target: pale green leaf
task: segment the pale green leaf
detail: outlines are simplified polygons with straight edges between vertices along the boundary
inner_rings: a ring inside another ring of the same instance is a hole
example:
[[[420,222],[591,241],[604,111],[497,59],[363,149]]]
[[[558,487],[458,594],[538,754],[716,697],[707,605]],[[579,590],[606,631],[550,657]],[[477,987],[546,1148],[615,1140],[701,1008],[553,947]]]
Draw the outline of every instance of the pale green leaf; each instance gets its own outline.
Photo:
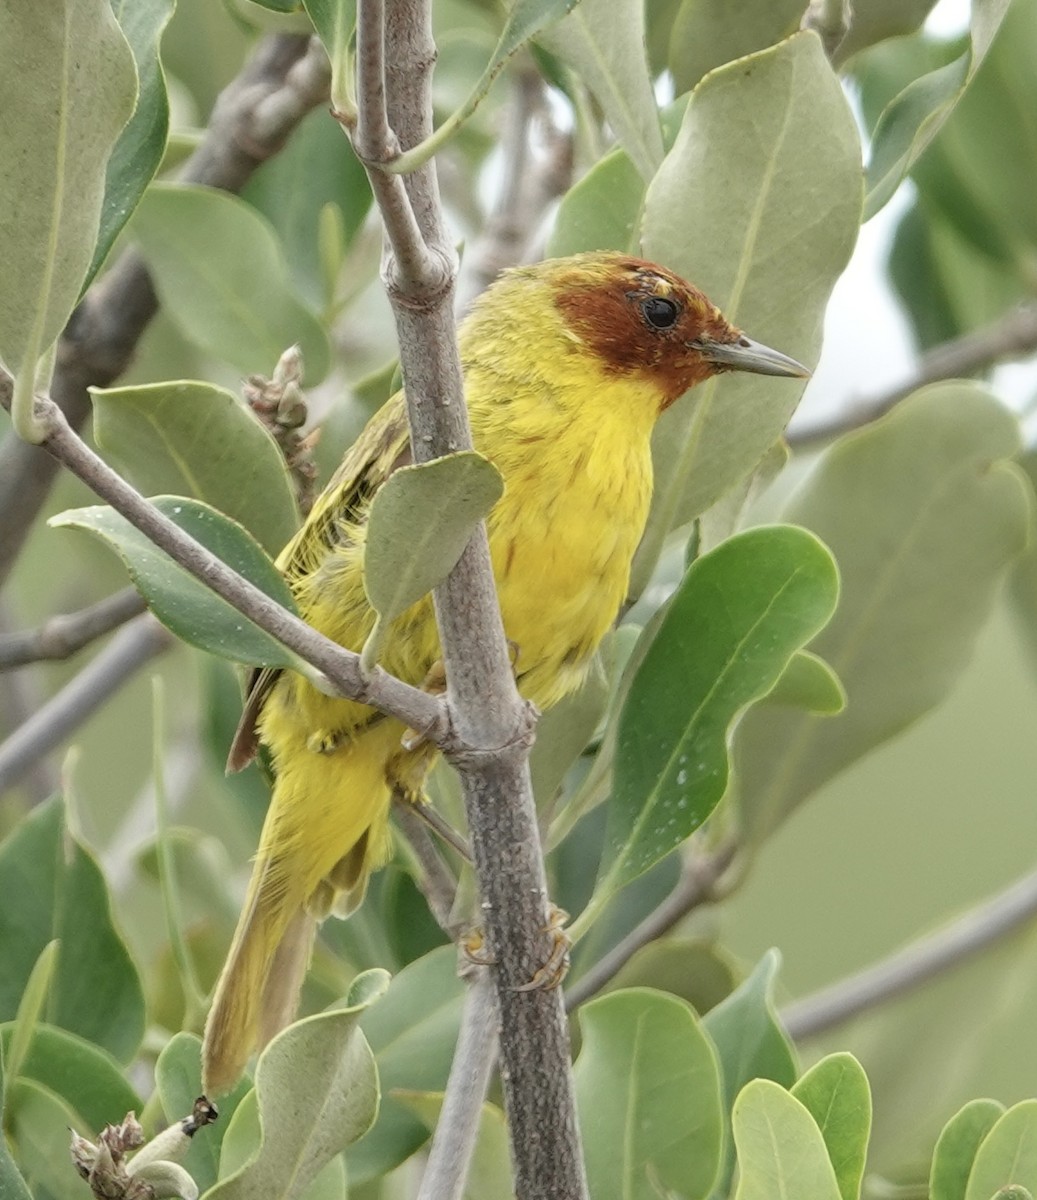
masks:
[[[161,163],[166,146],[169,121],[169,106],[159,51],[161,36],[173,12],[175,0],[113,0],[112,7],[134,56],[139,79],[139,91],[133,116],[123,129],[108,160],[98,239],[86,280],[87,285],[103,263],[119,233],[129,218]]]
[[[156,616],[177,636],[206,651],[249,665],[298,667],[298,657],[180,567],[125,518],[106,505],[66,511],[50,519],[51,526],[83,529],[98,536],[123,559],[131,578]],[[284,607],[294,612],[294,601],[280,573],[255,540],[242,527],[205,504],[184,497],[160,496],[151,501],[157,508],[238,573],[244,576]]]
[[[867,1155],[872,1113],[871,1096],[867,1077],[858,1060],[848,1053],[842,1052],[829,1055],[817,1063],[796,1082],[790,1091],[810,1112],[821,1131],[835,1174],[842,1200],[859,1200]]]
[[[6,1067],[12,1078],[18,1077],[22,1071],[27,1054],[51,987],[57,963],[60,943],[56,939],[49,942],[41,951],[30,972],[14,1021],[9,1042],[5,1052]]]
[[[151,185],[133,216],[131,229],[153,274],[162,304],[190,341],[246,373],[270,373],[285,349],[296,343],[302,348],[308,386],[320,381],[329,369],[329,347],[323,328],[294,292],[281,248],[268,222],[241,199],[213,189],[187,184],[159,183]]]
[[[0,1194],[7,1200],[32,1200],[31,1193],[12,1156],[6,1137],[0,1137]],[[5,1097],[7,1075],[2,1047],[0,1045],[0,1117],[4,1128],[10,1128],[10,1123],[6,1115]]]
[[[493,1103],[485,1102],[482,1107],[476,1139],[463,1194],[466,1200],[511,1200],[515,1196],[507,1122],[503,1111]],[[438,1123],[444,1100],[444,1093],[414,1092],[396,1089],[396,1098],[419,1118],[431,1134]]]
[[[703,1200],[711,1194],[719,1165],[723,1133],[718,1066],[715,1052],[689,1005],[675,997],[645,988],[613,992],[579,1008],[582,1045],[573,1073],[591,1196],[622,1196],[626,1200],[656,1200],[660,1194],[674,1193],[692,1200]]]
[[[894,98],[883,112],[872,134],[872,152],[868,167],[865,219],[869,219],[887,203],[911,167],[936,135],[965,91],[988,50],[1008,8],[1009,0],[973,0],[971,7],[970,44],[957,59],[915,80]]]
[[[849,31],[836,50],[836,61],[841,62],[865,48],[890,38],[901,37],[914,32],[921,27],[929,13],[935,6],[936,0],[854,0]]]
[[[965,1200],[990,1200],[1000,1189],[1012,1184],[1022,1186],[1032,1193],[1037,1192],[1037,1100],[1025,1100],[1013,1106],[999,1118],[982,1141],[977,1151],[965,1192]]]
[[[127,477],[145,494],[181,494],[207,503],[248,529],[270,555],[276,555],[295,533],[300,519],[284,459],[271,435],[233,394],[215,385],[194,381],[169,382],[112,389],[91,389],[94,413],[94,431],[99,447],[111,456]]]
[[[72,1166],[69,1154],[69,1129],[79,1126],[82,1133],[82,1121],[74,1108],[52,1090],[30,1079],[24,1078],[10,1081],[7,1094],[5,1132],[18,1150],[19,1164],[33,1196],[50,1200],[82,1200],[84,1184]],[[9,1200],[5,1191],[3,1200]]]
[[[807,1109],[783,1087],[769,1080],[758,1079],[746,1085],[736,1100],[732,1114],[732,1130],[739,1163],[739,1180],[733,1200],[774,1200],[778,1197],[794,1200],[840,1200],[840,1193],[821,1133]]]
[[[313,23],[315,29],[327,52],[332,65],[331,99],[335,110],[347,113],[356,107],[351,90],[352,83],[350,55],[356,17],[356,0],[303,0],[303,6]]]
[[[368,600],[378,615],[378,623],[364,654],[374,659],[380,636],[388,624],[436,587],[453,569],[479,522],[484,518],[503,492],[502,476],[488,460],[474,451],[465,451],[426,463],[397,469],[375,495],[368,517],[364,553],[364,585]]]
[[[839,678],[830,665],[817,655],[809,651],[799,651],[793,657],[772,691],[763,700],[763,704],[800,708],[819,715],[833,715],[842,712],[846,705],[846,692]]]
[[[736,20],[732,18],[729,0],[683,0],[672,27],[669,48],[669,65],[674,77],[675,92],[679,95],[691,89],[707,72],[734,60],[763,49],[796,31],[804,10],[803,0],[741,0]]]
[[[644,180],[626,151],[617,150],[602,158],[563,196],[547,248],[548,257],[562,257],[587,251],[614,249],[635,250],[639,248],[638,220],[645,190]]]
[[[930,1200],[965,1200],[968,1181],[979,1146],[1006,1110],[1003,1105],[993,1099],[976,1099],[968,1103],[954,1115],[941,1132],[933,1154],[929,1185]]]
[[[597,99],[613,132],[645,180],[651,179],[663,158],[663,146],[653,85],[646,60],[644,3],[640,0],[583,0],[570,15],[538,37],[539,42],[573,69]]]
[[[0,185],[0,257],[4,270],[4,285],[0,295],[0,359],[12,373],[32,381],[38,359],[56,339],[76,303],[97,242],[107,161],[118,134],[133,111],[137,85],[132,54],[107,0],[54,0],[42,5],[6,0],[0,6],[0,113],[0,160],[5,164]]]
[[[832,550],[840,567],[843,591],[836,616],[811,647],[836,671],[849,697],[844,714],[821,718],[771,706],[749,712],[734,740],[735,774],[745,834],[755,841],[761,839],[825,781],[873,747],[890,738],[944,698],[963,669],[1007,569],[1026,544],[1030,519],[1029,491],[1010,458],[1020,446],[1017,420],[979,386],[961,382],[933,385],[905,401],[885,419],[838,442],[780,515],[814,530]]]
[[[647,191],[642,231],[644,255],[672,267],[705,291],[730,320],[753,337],[809,365],[817,360],[827,299],[852,250],[861,214],[861,154],[856,124],[839,82],[814,34],[798,34],[775,47],[723,67],[706,77],[691,96],[677,140]],[[802,392],[802,383],[735,374],[703,384],[661,416],[653,442],[656,482],[647,531],[635,562],[635,595],[651,573],[668,532],[699,515],[748,474],[780,436]]]

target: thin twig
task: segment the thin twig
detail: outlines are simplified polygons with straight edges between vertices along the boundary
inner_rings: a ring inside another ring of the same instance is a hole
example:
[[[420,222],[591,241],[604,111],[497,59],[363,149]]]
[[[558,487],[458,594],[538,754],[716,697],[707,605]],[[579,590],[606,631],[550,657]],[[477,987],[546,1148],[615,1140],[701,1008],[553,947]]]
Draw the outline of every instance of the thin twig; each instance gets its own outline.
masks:
[[[67,659],[94,640],[122,625],[145,610],[145,603],[134,589],[128,588],[77,612],[53,616],[37,628],[0,636],[0,672],[42,661]]]
[[[321,635],[230,568],[161,513],[96,455],[71,428],[58,407],[49,400],[38,399],[37,410],[51,431],[42,446],[187,571],[323,675],[313,680],[330,691],[375,707],[398,718],[449,753],[457,744],[445,707],[440,700],[377,669],[368,674],[361,667],[360,656]],[[0,370],[0,404],[7,404],[11,389],[11,378]]]
[[[697,907],[714,899],[717,883],[733,862],[739,846],[732,839],[707,856],[687,859],[678,883],[665,899],[628,934],[566,990],[566,1009],[570,1012],[602,990],[638,951],[667,932]]]
[[[917,370],[910,380],[876,396],[856,402],[835,417],[800,428],[793,427],[788,436],[788,443],[797,450],[826,442],[878,420],[912,392],[928,384],[944,380],[970,376],[991,365],[1028,356],[1037,351],[1037,306],[1023,305],[1009,311],[992,323],[932,349],[920,358]]]
[[[485,968],[480,968],[470,982],[459,1034],[443,1104],[418,1194],[418,1200],[458,1200],[463,1195],[471,1158],[475,1148],[484,1100],[496,1056],[497,1038],[497,1014],[492,983]]]
[[[240,191],[259,165],[276,153],[308,112],[327,100],[331,70],[320,42],[305,35],[276,35],[263,40],[252,59],[218,98],[205,137],[185,165],[180,178],[231,192]],[[58,344],[56,368],[51,393],[75,429],[81,426],[91,411],[88,388],[109,386],[128,367],[142,333],[158,310],[158,299],[143,260],[135,251],[127,251],[89,290],[70,320]],[[58,466],[50,457],[10,434],[0,447],[0,585],[7,575],[50,490]]]
[[[1019,879],[1003,891],[984,901],[945,927],[874,964],[786,1007],[780,1014],[786,1029],[794,1039],[804,1039],[818,1035],[876,1006],[904,994],[1004,938],[1037,916],[1037,874],[1037,869]]]
[[[0,792],[16,783],[23,773],[59,745],[90,716],[100,708],[140,667],[173,645],[173,636],[149,616],[141,616],[127,626],[74,678],[10,736],[0,747]]]
[[[453,909],[458,883],[444,860],[425,822],[412,801],[394,793],[394,812],[396,821],[421,868],[418,884],[428,903],[433,916],[442,929],[454,940],[459,932],[458,922],[453,918]]]

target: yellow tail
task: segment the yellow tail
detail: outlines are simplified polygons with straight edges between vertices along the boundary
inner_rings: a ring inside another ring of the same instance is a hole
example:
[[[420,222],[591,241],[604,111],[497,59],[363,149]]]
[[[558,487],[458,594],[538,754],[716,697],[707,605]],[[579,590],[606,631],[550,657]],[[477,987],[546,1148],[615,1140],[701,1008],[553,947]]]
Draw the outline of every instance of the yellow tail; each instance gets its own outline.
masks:
[[[386,766],[398,756],[402,725],[386,719],[329,753],[316,753],[304,744],[277,747],[278,774],[242,914],[217,987],[205,1030],[203,1050],[203,1086],[207,1095],[220,1095],[233,1087],[252,1055],[293,1019],[310,957],[316,923],[332,910],[347,916],[361,900],[369,875],[387,858],[390,793]]]

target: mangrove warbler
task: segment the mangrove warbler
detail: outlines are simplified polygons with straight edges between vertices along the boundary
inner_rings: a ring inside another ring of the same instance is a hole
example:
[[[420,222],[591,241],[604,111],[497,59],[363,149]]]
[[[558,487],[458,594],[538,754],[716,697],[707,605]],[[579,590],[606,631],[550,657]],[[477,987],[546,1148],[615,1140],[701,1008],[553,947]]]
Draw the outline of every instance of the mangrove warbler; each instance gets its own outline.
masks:
[[[474,446],[498,467],[506,489],[486,522],[503,618],[522,695],[544,709],[579,686],[627,591],[631,561],[646,521],[652,485],[650,438],[656,418],[687,389],[721,371],[738,370],[781,376],[806,375],[800,364],[743,336],[702,293],[664,268],[624,255],[597,252],[510,270],[481,297],[461,327],[459,339]],[[247,897],[204,1035],[205,1091],[218,1094],[234,1084],[252,1053],[292,1018],[310,953],[315,922],[334,910],[344,916],[361,901],[369,874],[388,857],[390,796],[394,790],[417,802],[434,752],[402,748],[402,724],[352,701],[327,697],[295,673],[263,671],[254,682],[230,765],[244,766],[260,740],[270,749],[276,780]],[[365,522],[371,497],[394,469],[410,460],[403,396],[397,394],[374,416],[279,559],[303,617],[325,635],[359,652],[374,622],[361,580]],[[427,597],[394,621],[380,660],[386,670],[417,686],[426,680],[441,658],[431,600]]]

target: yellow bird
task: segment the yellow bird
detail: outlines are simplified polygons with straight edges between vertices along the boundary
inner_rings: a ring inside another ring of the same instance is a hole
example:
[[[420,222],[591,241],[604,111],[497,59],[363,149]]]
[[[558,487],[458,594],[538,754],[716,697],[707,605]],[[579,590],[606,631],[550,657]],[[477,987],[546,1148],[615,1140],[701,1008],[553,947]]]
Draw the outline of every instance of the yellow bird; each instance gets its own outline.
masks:
[[[587,253],[508,271],[480,298],[458,332],[474,447],[497,465],[506,489],[486,521],[500,602],[520,693],[544,710],[580,685],[598,645],[626,595],[632,558],[644,528],[652,489],[651,434],[658,415],[692,386],[726,370],[803,377],[801,364],[746,337],[697,289],[664,268],[620,253]],[[203,1052],[205,1092],[220,1095],[239,1079],[249,1057],[293,1017],[317,922],[332,911],[345,916],[362,900],[368,876],[389,856],[389,805],[394,790],[417,802],[434,752],[402,748],[402,723],[349,700],[327,697],[294,672],[266,671],[256,675],[230,759],[232,769],[246,765],[261,740],[271,753],[276,779],[243,911],[207,1022]],[[306,621],[345,647],[359,651],[374,623],[361,580],[366,517],[372,496],[395,469],[411,460],[402,392],[373,417],[278,560]],[[429,597],[395,620],[380,659],[386,670],[418,686],[437,670],[441,651]]]

